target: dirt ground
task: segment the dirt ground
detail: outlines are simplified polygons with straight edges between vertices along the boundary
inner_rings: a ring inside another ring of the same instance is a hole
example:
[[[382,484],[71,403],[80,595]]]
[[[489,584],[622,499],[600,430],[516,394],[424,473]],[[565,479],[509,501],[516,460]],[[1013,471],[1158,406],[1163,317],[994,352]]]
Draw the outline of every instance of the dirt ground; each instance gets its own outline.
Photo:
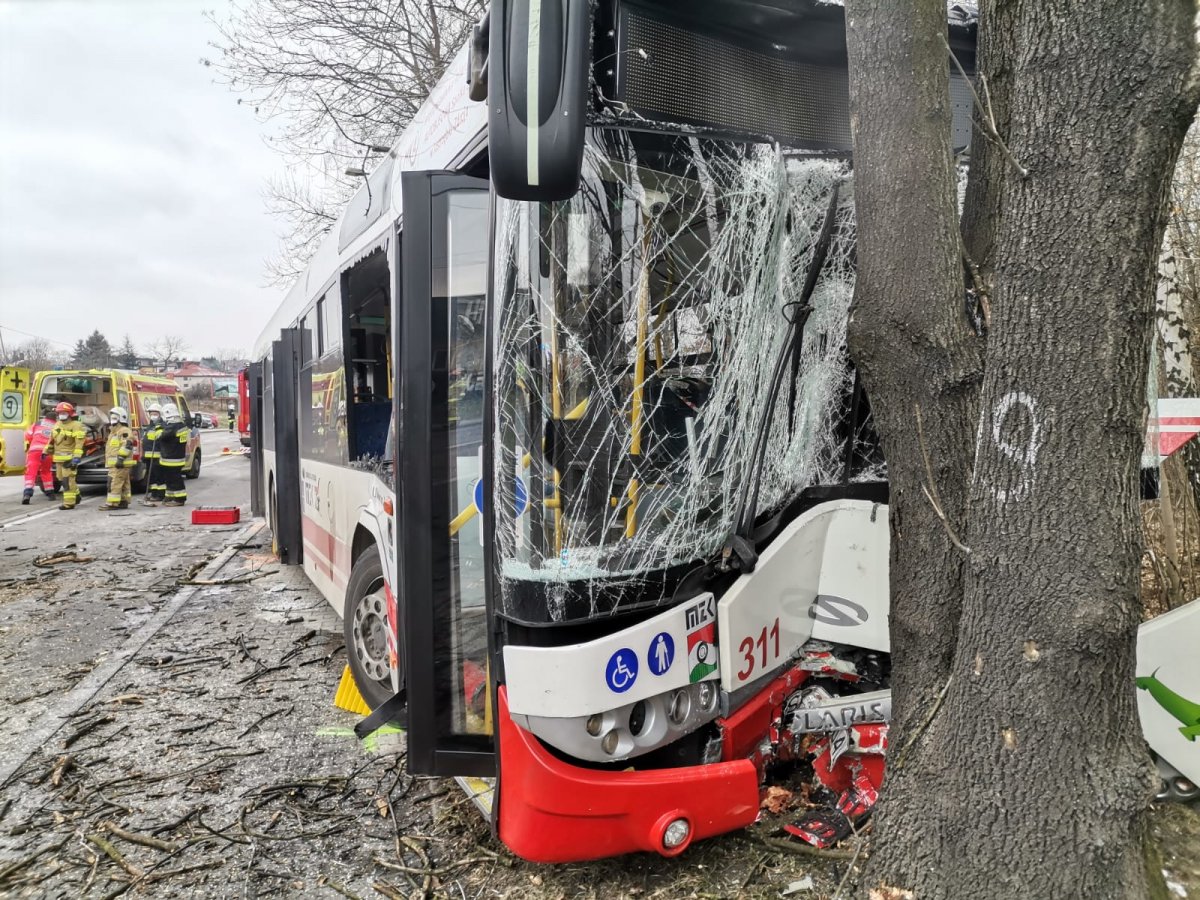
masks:
[[[277,565],[262,524],[192,527],[180,512],[137,507],[125,516],[89,509],[26,520],[23,508],[8,506],[9,482],[0,488],[0,803],[0,897],[309,897],[584,898],[767,897],[826,898],[855,896],[854,845],[821,857],[780,841],[780,825],[796,813],[771,816],[747,831],[699,843],[674,861],[646,854],[577,865],[537,866],[513,858],[493,836],[473,805],[451,780],[410,777],[405,770],[403,734],[377,735],[362,745],[352,735],[356,717],[331,706],[345,659],[340,620],[298,570]],[[1200,897],[1200,814],[1175,806],[1156,809],[1154,826],[1169,877],[1186,896]],[[245,503],[245,464],[231,458],[189,486],[201,503]],[[43,568],[32,561],[63,549],[78,559]]]

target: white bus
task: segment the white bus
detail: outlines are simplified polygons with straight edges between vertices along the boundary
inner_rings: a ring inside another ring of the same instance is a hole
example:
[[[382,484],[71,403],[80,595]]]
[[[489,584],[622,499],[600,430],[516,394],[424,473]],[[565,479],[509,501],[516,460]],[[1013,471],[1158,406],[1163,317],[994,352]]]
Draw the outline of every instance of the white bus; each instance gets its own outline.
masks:
[[[643,850],[675,856],[694,840],[753,823],[770,764],[807,755],[826,786],[837,787],[855,770],[880,785],[888,699],[887,487],[865,400],[846,355],[845,332],[855,273],[844,14],[837,4],[701,0],[503,0],[491,12],[389,154],[374,168],[259,339],[249,377],[255,507],[268,515],[281,559],[303,569],[344,618],[347,652],[360,691],[383,718],[405,707],[410,771],[467,777],[506,845],[532,861],[569,861]],[[966,71],[974,70],[974,20],[953,10],[946,36]],[[953,141],[969,139],[970,92],[952,70]]]

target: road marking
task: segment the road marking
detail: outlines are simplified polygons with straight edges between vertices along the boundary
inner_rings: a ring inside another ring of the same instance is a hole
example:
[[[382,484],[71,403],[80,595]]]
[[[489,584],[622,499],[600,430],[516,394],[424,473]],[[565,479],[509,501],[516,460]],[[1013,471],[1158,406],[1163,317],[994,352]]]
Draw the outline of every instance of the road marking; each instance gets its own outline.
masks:
[[[243,458],[244,454],[233,454],[229,455],[222,455],[218,459],[205,463],[210,466],[234,459],[238,459]]]
[[[199,591],[201,586],[188,586],[179,591],[114,653],[65,694],[31,727],[20,735],[11,748],[5,748],[5,759],[0,765],[0,787],[4,787],[33,753],[46,744],[63,725],[66,720],[77,712],[103,688],[173,617],[181,607]],[[247,541],[265,527],[265,522],[257,521],[238,532],[223,549],[195,578],[212,580],[237,553]]]
[[[23,515],[0,524],[0,529],[9,527],[31,521],[51,514],[59,511],[57,507],[40,512]]]

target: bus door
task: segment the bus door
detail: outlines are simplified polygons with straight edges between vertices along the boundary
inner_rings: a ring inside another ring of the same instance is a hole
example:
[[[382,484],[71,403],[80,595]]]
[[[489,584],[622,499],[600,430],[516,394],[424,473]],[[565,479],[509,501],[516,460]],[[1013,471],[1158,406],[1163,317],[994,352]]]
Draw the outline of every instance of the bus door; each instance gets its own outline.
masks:
[[[490,775],[495,769],[488,681],[488,636],[482,520],[483,486],[485,316],[489,251],[489,182],[459,174],[418,172],[402,175],[403,231],[395,298],[394,356],[399,376],[395,464],[399,529],[397,589],[401,637],[405,649],[409,767],[411,772],[446,775]]]
[[[275,461],[275,487],[271,500],[273,504],[271,520],[279,559],[284,564],[297,565],[303,562],[298,428],[299,424],[297,401],[302,397],[299,392],[300,332],[298,328],[286,328],[281,331],[281,339],[273,342],[272,355],[272,375],[274,387]]]
[[[34,419],[36,411],[30,407],[31,389],[31,377],[28,369],[15,367],[0,368],[0,452],[0,475],[14,475],[23,473],[25,466],[24,431]]]
[[[250,452],[251,474],[250,484],[251,514],[255,516],[263,516],[264,508],[262,477],[263,454],[262,439],[263,429],[262,414],[263,392],[263,362],[251,363],[244,372],[247,383],[247,394],[242,398],[243,408],[240,413],[240,421],[245,418],[250,436]]]

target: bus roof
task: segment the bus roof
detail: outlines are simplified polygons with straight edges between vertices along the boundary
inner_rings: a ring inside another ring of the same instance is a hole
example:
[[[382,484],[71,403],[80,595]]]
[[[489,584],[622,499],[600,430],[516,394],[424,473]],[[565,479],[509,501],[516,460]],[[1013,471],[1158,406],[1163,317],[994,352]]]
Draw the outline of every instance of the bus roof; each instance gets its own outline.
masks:
[[[342,270],[376,246],[400,216],[401,202],[400,178],[403,171],[451,169],[467,161],[482,144],[486,133],[487,103],[470,101],[467,89],[468,46],[463,46],[389,153],[368,180],[371,191],[386,199],[368,198],[368,184],[364,184],[349,202],[256,341],[253,358],[263,359],[282,329],[295,323],[310,303],[314,302]],[[381,205],[374,222],[346,242],[345,233],[354,234],[356,223],[347,222],[352,217],[366,216]],[[381,192],[377,174],[387,180]]]

